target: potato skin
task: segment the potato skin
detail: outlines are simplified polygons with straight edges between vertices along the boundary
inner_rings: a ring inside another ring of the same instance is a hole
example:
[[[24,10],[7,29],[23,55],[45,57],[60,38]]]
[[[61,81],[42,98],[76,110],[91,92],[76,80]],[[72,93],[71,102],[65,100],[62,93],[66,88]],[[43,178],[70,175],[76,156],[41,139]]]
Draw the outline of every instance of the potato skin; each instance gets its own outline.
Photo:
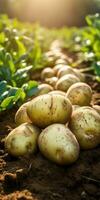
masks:
[[[37,96],[49,93],[51,91],[53,91],[53,87],[51,85],[44,83],[45,84],[41,84],[38,86],[38,90],[36,94]]]
[[[56,65],[62,64],[65,65],[67,64],[67,61],[61,58],[59,60],[58,58],[55,62]]]
[[[94,110],[95,109],[100,115],[100,106],[98,105],[94,105],[92,106]]]
[[[76,75],[80,80],[81,82],[85,82],[85,76],[81,71],[80,73],[79,69],[73,69],[75,74],[76,74]]]
[[[90,104],[92,97],[92,91],[91,87],[87,84],[85,83],[80,82],[73,84],[68,90],[66,96],[71,102],[73,105],[86,106],[90,105]]]
[[[74,111],[73,111],[69,125],[70,130],[74,133],[82,149],[91,149],[96,147],[100,142],[100,115],[92,108],[88,106],[86,106],[78,108]]]
[[[34,124],[38,126],[43,128],[53,123],[66,123],[70,118],[72,111],[72,106],[69,100],[65,97],[61,95],[56,94],[45,94],[47,95],[42,95],[33,99],[28,106],[27,109],[28,114],[33,123]]]
[[[59,64],[55,65],[53,69],[55,74],[56,76],[58,72],[63,66],[66,66],[63,64]]]
[[[66,95],[66,93],[62,91],[58,90],[54,90],[48,93],[51,94],[56,94],[54,95],[58,94],[64,96]]]
[[[49,84],[54,88],[56,84],[56,83],[58,80],[58,78],[56,77],[53,77],[45,79],[45,81],[48,85]]]
[[[54,76],[54,70],[48,67],[48,68],[43,69],[43,71],[41,73],[41,79],[44,80],[47,78],[50,78]]]
[[[18,109],[18,110],[15,115],[15,121],[17,125],[21,125],[23,123],[27,122],[31,123],[31,121],[27,113],[27,107],[29,103],[29,102],[25,103]]]
[[[76,74],[73,69],[73,68],[68,65],[64,65],[63,67],[58,70],[57,77],[60,78],[64,76],[64,75],[71,74],[76,75]]]
[[[64,125],[60,124],[53,124],[44,129],[40,135],[39,134],[38,142],[39,148],[41,152],[44,156],[52,161],[61,165],[66,165],[70,164],[74,162],[78,159],[79,153],[79,145],[75,137],[71,131]]]
[[[72,85],[77,82],[80,82],[79,78],[72,74],[67,74],[69,75],[66,75],[60,78],[57,82],[55,87],[57,90],[61,90],[62,91],[67,92],[67,91],[71,85]]]
[[[37,147],[37,140],[40,132],[39,128],[38,128],[35,126],[29,123],[25,123],[21,125],[11,131],[5,139],[5,147],[9,154],[10,154],[16,157],[18,156],[22,156],[33,153],[36,151]]]

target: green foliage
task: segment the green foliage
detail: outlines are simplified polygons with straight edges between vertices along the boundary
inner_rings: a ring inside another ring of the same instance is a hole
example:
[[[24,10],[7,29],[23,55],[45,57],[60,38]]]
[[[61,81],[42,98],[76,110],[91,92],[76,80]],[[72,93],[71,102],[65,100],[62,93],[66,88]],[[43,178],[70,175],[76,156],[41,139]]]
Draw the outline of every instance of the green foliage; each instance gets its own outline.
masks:
[[[38,82],[30,79],[30,74],[35,72],[34,70],[42,68],[49,65],[49,61],[45,57],[45,52],[49,50],[51,45],[54,40],[58,40],[62,43],[62,48],[67,49],[65,50],[76,54],[78,58],[76,62],[71,64],[76,67],[78,64],[83,62],[88,63],[88,67],[93,70],[96,77],[97,81],[100,81],[100,14],[92,15],[86,17],[87,26],[80,28],[72,27],[74,28],[51,29],[51,30],[41,27],[37,24],[22,23],[15,19],[11,20],[5,15],[0,16],[0,111],[12,108],[15,104],[19,105],[24,102],[28,98],[34,96],[37,91]]]
[[[94,72],[94,73],[97,77],[97,80],[100,81],[100,14],[94,14],[96,15],[92,15],[86,16],[86,18],[87,26],[77,31],[73,38],[73,41],[72,46],[74,51],[78,53],[78,59],[80,62],[78,63],[87,62],[88,62],[88,65],[93,68]]]

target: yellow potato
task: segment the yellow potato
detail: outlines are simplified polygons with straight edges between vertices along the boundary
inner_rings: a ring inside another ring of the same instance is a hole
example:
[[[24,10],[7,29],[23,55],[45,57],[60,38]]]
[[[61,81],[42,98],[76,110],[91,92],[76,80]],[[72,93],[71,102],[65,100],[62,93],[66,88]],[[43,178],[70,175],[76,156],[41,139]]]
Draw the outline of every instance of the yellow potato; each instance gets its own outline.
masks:
[[[72,106],[69,100],[65,97],[61,95],[56,94],[45,94],[47,95],[42,95],[35,98],[31,101],[27,108],[27,111],[29,116],[33,123],[34,124],[38,126],[43,128],[53,123],[66,123],[70,118],[72,111]]]
[[[36,151],[37,147],[37,141],[40,131],[37,127],[29,123],[25,123],[21,125],[11,131],[5,139],[5,147],[9,154],[10,154],[17,157],[18,156],[22,156],[33,153]]]
[[[61,58],[59,59],[57,59],[55,63],[55,65],[63,64],[66,65],[67,63],[67,61]]]
[[[37,96],[49,93],[49,92],[53,91],[53,87],[51,85],[47,84],[43,83],[45,84],[40,84],[38,87],[38,89],[36,95]]]
[[[28,101],[27,103],[25,103],[20,107],[16,113],[15,117],[15,121],[17,125],[19,125],[23,123],[27,122],[31,123],[31,121],[27,113],[27,107],[29,103]]]
[[[93,105],[92,107],[100,114],[100,105]]]
[[[73,68],[68,65],[64,65],[63,67],[58,70],[57,77],[60,78],[65,75],[70,74],[76,75],[76,74],[73,69]]]
[[[58,80],[58,78],[56,77],[53,77],[45,79],[45,81],[46,83],[52,85],[50,86],[55,87],[56,83]]]
[[[80,80],[81,82],[85,82],[85,75],[78,70],[80,69],[73,69],[75,74]]]
[[[59,124],[53,124],[44,129],[40,135],[39,134],[38,142],[39,148],[42,154],[48,159],[49,159],[54,162],[61,165],[65,165],[70,164],[74,162],[78,159],[79,153],[79,145],[74,135],[65,125]]]
[[[69,126],[71,130],[75,135],[82,149],[91,149],[96,147],[100,142],[100,115],[92,108],[88,106],[84,106],[79,108],[74,111],[73,110],[72,116],[70,121]]]
[[[55,89],[60,90],[66,92],[67,92],[67,91],[71,85],[73,85],[75,83],[80,82],[79,78],[72,74],[67,74],[69,75],[66,75],[62,77],[58,80],[56,84]]]
[[[57,94],[65,96],[67,94],[64,92],[59,90],[55,90],[48,93],[51,94]]]
[[[48,68],[43,69],[41,73],[41,79],[44,80],[47,78],[50,78],[54,76],[54,70],[48,67]]]
[[[64,66],[66,65],[64,64],[59,64],[55,65],[53,69],[55,74],[56,76],[59,70],[60,69]]]
[[[68,89],[68,90],[66,95],[69,100],[70,100],[73,105],[86,106],[88,106],[90,104],[92,97],[92,91],[91,87],[87,84],[85,83],[79,82],[74,84]]]

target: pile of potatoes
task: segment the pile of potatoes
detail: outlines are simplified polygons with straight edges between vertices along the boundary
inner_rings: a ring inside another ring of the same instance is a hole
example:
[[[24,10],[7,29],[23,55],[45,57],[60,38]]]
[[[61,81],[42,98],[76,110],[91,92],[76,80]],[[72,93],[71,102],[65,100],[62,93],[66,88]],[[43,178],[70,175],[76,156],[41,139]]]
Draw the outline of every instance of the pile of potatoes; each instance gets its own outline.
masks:
[[[9,153],[14,156],[22,156],[33,153],[39,148],[40,152],[48,159],[58,164],[63,165],[67,165],[72,163],[76,161],[79,157],[80,149],[91,149],[97,147],[100,143],[100,106],[96,105],[91,105],[92,94],[92,90],[90,86],[84,82],[86,77],[78,70],[73,68],[66,64],[66,61],[61,63],[57,63],[57,59],[56,60],[57,65],[52,68],[46,68],[42,70],[41,77],[41,83],[39,84],[37,93],[35,97],[31,100],[20,107],[15,116],[15,120],[17,127],[9,133],[5,140],[5,147],[8,152]],[[64,61],[62,58],[58,58],[59,59]]]

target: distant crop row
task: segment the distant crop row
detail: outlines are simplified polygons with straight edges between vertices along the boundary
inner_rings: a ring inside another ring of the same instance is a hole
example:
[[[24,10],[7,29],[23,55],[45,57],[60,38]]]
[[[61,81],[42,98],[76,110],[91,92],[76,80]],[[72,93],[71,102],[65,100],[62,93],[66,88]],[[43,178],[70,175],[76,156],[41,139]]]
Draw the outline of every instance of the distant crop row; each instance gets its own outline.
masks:
[[[22,23],[14,19],[9,19],[6,15],[0,16],[0,111],[12,108],[15,104],[20,105],[34,94],[35,90],[38,86],[38,82],[31,79],[30,74],[34,74],[34,70],[44,68],[45,66],[49,66],[50,62],[46,57],[45,54],[49,50],[51,45],[53,41],[57,40],[61,41],[61,47],[63,51],[69,52],[75,55],[77,59],[73,60],[71,64],[72,67],[80,65],[85,62],[87,70],[92,71],[97,81],[100,81],[100,15],[98,14],[92,16],[86,16],[87,26],[82,28],[73,28],[51,29],[51,30],[41,27],[37,24]]]

